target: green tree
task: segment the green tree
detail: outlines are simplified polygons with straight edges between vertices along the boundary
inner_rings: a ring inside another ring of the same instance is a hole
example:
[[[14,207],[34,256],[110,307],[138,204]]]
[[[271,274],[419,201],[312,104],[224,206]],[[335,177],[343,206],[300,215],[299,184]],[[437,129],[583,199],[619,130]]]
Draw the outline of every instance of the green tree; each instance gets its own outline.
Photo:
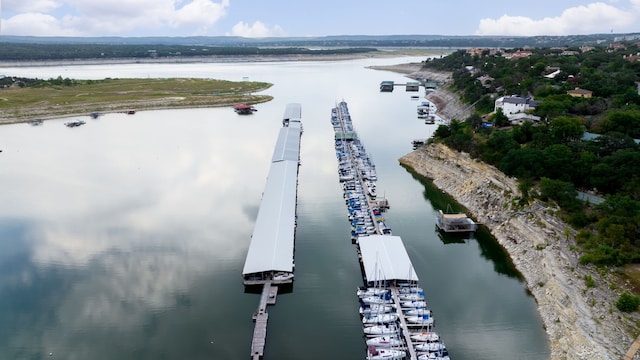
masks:
[[[559,116],[551,121],[550,127],[550,131],[552,136],[556,143],[560,143],[564,144],[575,141],[580,140],[585,131],[582,123],[580,119],[563,116]]]
[[[638,307],[640,304],[640,297],[627,293],[629,292],[623,292],[620,296],[616,303],[616,307],[623,312],[633,312],[637,311]]]

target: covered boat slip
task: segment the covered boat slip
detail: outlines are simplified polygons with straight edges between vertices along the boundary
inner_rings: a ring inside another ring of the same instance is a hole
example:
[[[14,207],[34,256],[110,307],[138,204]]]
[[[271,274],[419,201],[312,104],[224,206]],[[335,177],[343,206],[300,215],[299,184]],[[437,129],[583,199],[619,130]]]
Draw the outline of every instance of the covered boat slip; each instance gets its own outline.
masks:
[[[297,194],[297,184],[301,130],[299,104],[288,104],[285,113],[285,120],[280,130],[274,151],[266,183],[242,274],[245,285],[261,285],[269,282],[275,285],[293,282]]]
[[[399,236],[385,235],[371,235],[359,238],[359,247],[366,281],[369,286],[374,286],[378,284],[384,284],[388,286],[410,283],[414,284],[418,282],[418,278],[413,268],[412,264],[402,240]]]

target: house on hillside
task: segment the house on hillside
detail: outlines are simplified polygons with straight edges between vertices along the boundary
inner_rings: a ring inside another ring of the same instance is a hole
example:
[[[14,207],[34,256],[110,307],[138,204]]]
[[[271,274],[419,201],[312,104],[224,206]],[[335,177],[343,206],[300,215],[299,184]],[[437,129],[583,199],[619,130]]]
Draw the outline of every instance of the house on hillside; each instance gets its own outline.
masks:
[[[504,114],[511,119],[513,115],[521,113],[525,113],[529,110],[534,110],[537,103],[530,97],[525,97],[514,95],[509,96],[504,96],[499,98],[495,101],[495,105],[494,112],[501,108]]]
[[[575,89],[567,91],[567,94],[573,97],[591,98],[593,93],[592,91],[576,87]]]

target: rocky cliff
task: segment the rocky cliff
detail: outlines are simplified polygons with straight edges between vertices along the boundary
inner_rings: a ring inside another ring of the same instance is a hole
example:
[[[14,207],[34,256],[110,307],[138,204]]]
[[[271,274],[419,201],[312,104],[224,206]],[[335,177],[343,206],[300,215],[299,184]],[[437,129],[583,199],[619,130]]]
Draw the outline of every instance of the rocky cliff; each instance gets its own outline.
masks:
[[[527,288],[534,295],[549,338],[552,359],[622,359],[637,334],[635,323],[639,320],[617,310],[615,303],[626,286],[617,277],[591,267],[579,265],[573,230],[554,215],[557,209],[538,202],[531,203],[523,207],[519,205],[520,192],[516,180],[506,176],[493,167],[470,158],[468,154],[455,152],[441,144],[430,144],[399,158],[401,164],[432,180],[435,186],[448,193],[469,210],[472,217],[486,226],[510,255],[515,265],[525,278]],[[585,279],[590,276],[595,285],[587,285]]]

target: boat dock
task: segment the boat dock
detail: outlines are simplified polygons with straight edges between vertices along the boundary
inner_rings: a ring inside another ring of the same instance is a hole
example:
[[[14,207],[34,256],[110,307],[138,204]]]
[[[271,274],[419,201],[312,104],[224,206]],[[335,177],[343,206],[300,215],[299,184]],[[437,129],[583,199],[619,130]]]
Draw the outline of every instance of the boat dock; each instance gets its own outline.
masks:
[[[266,338],[268,315],[266,309],[267,305],[275,305],[278,287],[272,285],[270,281],[267,281],[263,286],[263,290],[261,294],[260,302],[257,310],[252,317],[255,323],[251,348],[251,357],[255,360],[259,360],[264,354],[264,349],[266,342]]]
[[[258,308],[251,318],[255,322],[251,348],[251,358],[257,360],[263,357],[266,341],[268,316],[267,305],[275,305],[279,285],[292,285],[294,277],[294,255],[297,205],[297,186],[302,128],[301,121],[301,108],[299,104],[287,104],[283,119],[273,154],[265,188],[256,220],[242,274],[244,285],[250,287],[262,287]]]
[[[335,149],[339,164],[338,175],[343,187],[345,200],[349,212],[348,217],[352,227],[351,238],[356,247],[362,271],[364,285],[357,290],[367,349],[367,360],[388,359],[428,359],[449,360],[448,351],[437,334],[433,332],[434,322],[431,310],[427,308],[423,290],[418,287],[418,279],[400,236],[393,236],[382,215],[385,209],[380,207],[375,187],[377,179],[375,167],[353,127],[346,102],[342,101],[331,112],[331,122],[335,132]]]

